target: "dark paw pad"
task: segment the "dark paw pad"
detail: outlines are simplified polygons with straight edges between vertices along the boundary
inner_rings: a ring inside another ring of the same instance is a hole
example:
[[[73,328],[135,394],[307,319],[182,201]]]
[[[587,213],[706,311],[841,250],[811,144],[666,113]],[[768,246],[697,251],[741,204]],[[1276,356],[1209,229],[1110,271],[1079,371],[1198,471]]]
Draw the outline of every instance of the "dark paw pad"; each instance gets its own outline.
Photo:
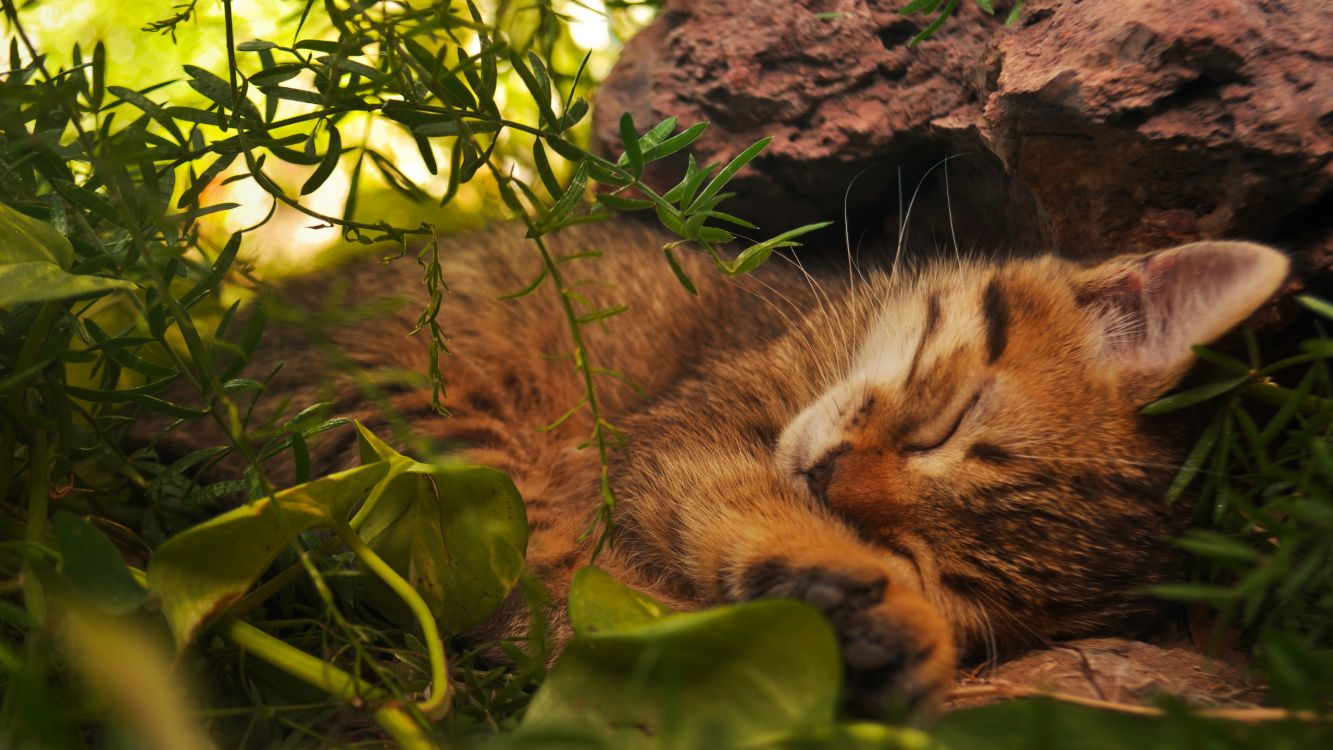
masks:
[[[820,568],[794,568],[780,561],[769,561],[752,566],[741,579],[740,588],[744,599],[789,598],[803,601],[826,615],[840,638],[843,656],[847,707],[856,714],[880,718],[897,711],[909,712],[932,702],[946,686],[952,658],[943,659],[943,670],[937,649],[948,647],[946,631],[940,618],[916,593],[892,589],[886,576],[879,573],[858,573]]]

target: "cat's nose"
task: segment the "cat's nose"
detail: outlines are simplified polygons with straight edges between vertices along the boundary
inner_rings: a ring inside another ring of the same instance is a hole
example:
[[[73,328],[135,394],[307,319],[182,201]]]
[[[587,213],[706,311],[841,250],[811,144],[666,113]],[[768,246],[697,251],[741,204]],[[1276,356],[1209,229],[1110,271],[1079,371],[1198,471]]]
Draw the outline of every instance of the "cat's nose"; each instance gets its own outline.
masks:
[[[835,465],[840,454],[840,451],[831,451],[808,469],[803,472],[808,486],[812,494],[822,501],[827,502],[828,487],[835,470]]]

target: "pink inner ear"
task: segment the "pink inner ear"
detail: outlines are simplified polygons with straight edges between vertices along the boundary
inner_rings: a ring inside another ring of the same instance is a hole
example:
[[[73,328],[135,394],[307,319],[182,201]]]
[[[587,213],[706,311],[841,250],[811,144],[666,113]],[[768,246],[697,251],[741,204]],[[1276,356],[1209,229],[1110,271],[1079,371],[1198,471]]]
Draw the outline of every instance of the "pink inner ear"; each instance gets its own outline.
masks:
[[[1113,367],[1167,376],[1192,362],[1191,344],[1208,344],[1241,322],[1275,291],[1287,273],[1287,260],[1278,252],[1258,245],[1234,242],[1197,242],[1134,259],[1113,261],[1092,273],[1078,299],[1101,319],[1105,352],[1114,356]]]
[[[1077,295],[1077,304],[1095,311],[1104,322],[1106,343],[1111,351],[1122,351],[1141,346],[1148,336],[1147,318],[1151,305],[1148,292],[1153,285],[1150,262],[1153,258],[1141,258],[1124,265],[1115,272],[1082,289]]]

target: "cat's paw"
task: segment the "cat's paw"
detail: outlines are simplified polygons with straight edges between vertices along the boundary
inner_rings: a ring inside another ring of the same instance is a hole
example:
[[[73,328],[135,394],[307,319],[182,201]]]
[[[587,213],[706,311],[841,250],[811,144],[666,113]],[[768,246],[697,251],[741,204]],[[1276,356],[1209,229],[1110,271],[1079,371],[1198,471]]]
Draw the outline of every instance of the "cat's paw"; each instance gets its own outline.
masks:
[[[887,574],[877,569],[856,570],[843,567],[804,566],[780,559],[770,559],[749,566],[739,578],[740,593],[744,599],[787,598],[803,601],[826,615],[838,633],[843,657],[846,708],[860,715],[876,718],[903,711],[913,714],[928,713],[940,704],[951,683],[955,664],[955,651],[948,623],[920,594],[904,586],[893,586]]]

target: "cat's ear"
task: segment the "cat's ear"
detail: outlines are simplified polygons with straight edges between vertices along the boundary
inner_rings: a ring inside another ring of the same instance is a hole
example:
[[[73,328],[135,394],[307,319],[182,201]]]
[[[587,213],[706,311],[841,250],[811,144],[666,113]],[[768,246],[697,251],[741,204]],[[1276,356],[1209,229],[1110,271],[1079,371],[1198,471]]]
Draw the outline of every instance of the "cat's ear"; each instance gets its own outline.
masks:
[[[1289,262],[1283,254],[1265,246],[1243,242],[1207,241],[1194,243],[1139,256],[1117,258],[1078,274],[1075,284],[1076,299],[1090,314],[1098,341],[1100,366],[1116,375],[1127,397],[1146,403],[1172,388],[1194,361],[1191,345],[1210,343],[1241,323],[1276,292],[1289,273]]]

